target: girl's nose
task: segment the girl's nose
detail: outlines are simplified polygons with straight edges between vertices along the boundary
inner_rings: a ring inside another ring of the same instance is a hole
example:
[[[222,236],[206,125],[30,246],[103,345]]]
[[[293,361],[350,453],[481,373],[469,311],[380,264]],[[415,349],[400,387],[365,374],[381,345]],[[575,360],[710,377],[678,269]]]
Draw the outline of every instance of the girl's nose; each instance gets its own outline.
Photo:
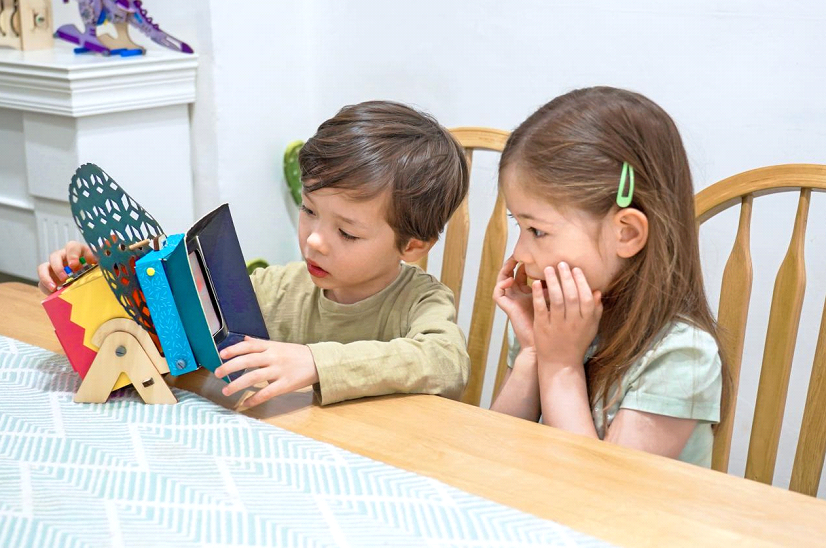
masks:
[[[514,247],[513,255],[514,259],[519,262],[528,264],[532,262],[532,259],[523,240],[521,233]]]

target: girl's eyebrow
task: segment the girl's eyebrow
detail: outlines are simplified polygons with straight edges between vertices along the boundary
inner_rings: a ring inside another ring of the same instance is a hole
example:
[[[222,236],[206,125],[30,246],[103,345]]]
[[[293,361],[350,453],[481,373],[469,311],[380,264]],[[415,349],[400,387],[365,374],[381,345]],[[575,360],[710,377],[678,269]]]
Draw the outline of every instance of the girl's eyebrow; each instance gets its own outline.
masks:
[[[513,216],[526,221],[538,222],[549,225],[557,225],[558,222],[549,221],[545,219],[542,219],[526,213],[521,213],[511,212]]]

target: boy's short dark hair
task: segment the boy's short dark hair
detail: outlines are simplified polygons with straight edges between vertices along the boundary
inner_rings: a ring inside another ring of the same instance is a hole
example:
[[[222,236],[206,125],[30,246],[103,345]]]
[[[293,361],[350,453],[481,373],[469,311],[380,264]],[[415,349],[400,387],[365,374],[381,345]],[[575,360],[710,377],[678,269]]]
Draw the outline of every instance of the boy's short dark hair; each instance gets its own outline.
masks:
[[[448,131],[431,116],[399,103],[384,101],[370,101],[344,107],[332,118],[324,122],[302,148],[299,155],[304,191],[310,193],[323,188],[336,188],[354,192],[356,199],[371,199],[386,190],[391,190],[386,220],[396,233],[396,245],[402,251],[412,237],[427,242],[437,239],[449,219],[468,193],[469,175],[463,148]]]

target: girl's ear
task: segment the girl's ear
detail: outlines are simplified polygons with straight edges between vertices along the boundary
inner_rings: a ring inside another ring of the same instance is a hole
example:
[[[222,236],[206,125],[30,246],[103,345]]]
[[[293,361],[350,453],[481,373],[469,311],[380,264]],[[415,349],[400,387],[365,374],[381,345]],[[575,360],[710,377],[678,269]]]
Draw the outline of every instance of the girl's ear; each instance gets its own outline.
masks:
[[[618,237],[616,250],[619,257],[624,258],[631,258],[641,251],[646,245],[648,237],[648,220],[646,215],[637,209],[628,207],[618,210],[614,216],[614,226]]]
[[[426,255],[436,242],[435,240],[427,242],[413,238],[411,238],[401,253],[401,259],[407,263],[414,262]]]

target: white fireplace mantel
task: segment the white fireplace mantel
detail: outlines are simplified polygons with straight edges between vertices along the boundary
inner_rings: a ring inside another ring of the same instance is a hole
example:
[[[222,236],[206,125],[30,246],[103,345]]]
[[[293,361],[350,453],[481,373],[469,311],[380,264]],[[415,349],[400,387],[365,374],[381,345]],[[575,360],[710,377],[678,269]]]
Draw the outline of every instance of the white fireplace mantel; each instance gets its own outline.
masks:
[[[69,45],[58,44],[54,49],[22,52],[0,47],[0,235],[0,271],[33,279],[36,265],[44,260],[49,251],[78,236],[68,205],[68,185],[77,166],[89,162],[98,164],[161,223],[171,233],[187,229],[194,217],[189,105],[195,101],[198,57],[164,50],[148,50],[146,55],[126,58],[74,53]]]
[[[123,111],[191,103],[195,101],[195,78],[198,61],[197,56],[164,51],[150,51],[145,55],[125,58],[100,56],[95,54],[75,54],[71,48],[58,46],[54,49],[24,52],[8,49],[0,49],[0,108],[76,117],[104,114]]]

